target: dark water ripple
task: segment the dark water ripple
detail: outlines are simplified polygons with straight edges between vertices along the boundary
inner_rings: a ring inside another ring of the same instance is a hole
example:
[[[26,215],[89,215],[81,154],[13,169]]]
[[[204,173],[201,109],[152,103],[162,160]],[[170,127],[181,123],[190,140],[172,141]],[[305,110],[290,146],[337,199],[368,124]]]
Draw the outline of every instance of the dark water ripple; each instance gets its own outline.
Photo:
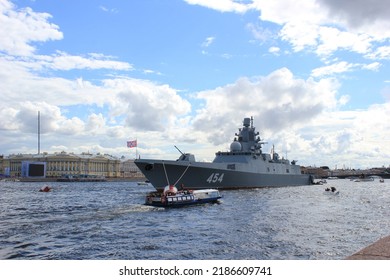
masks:
[[[223,191],[222,203],[166,210],[142,205],[146,193],[152,189],[148,187],[138,187],[135,183],[121,182],[87,183],[68,184],[64,183],[52,183],[53,191],[48,193],[37,192],[44,183],[0,182],[0,259],[184,259],[321,259],[342,259],[382,237],[390,234],[390,181],[357,183],[346,180],[334,180],[323,186],[310,186]],[[340,189],[340,195],[334,196],[324,193],[324,188],[333,185]]]

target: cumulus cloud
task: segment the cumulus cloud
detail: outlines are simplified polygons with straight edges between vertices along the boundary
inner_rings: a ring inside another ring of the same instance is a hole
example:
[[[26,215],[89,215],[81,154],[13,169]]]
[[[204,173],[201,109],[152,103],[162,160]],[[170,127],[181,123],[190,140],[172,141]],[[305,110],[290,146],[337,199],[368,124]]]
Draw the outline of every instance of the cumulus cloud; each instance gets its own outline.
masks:
[[[357,0],[353,1],[347,0],[319,0],[317,1],[329,9],[328,16],[336,18],[341,22],[345,22],[346,26],[355,31],[362,33],[368,33],[377,39],[390,38],[390,20],[389,16],[390,12],[390,6],[388,1],[378,0],[372,0],[368,1],[362,0]]]
[[[167,127],[174,124],[176,116],[184,115],[190,112],[191,107],[189,102],[178,95],[176,90],[167,85],[159,85],[146,80],[126,79],[111,79],[104,82],[106,87],[118,92],[118,100],[114,103],[110,103],[111,108],[115,114],[124,114],[126,117],[126,125],[141,131],[151,130],[154,131],[160,131]]]
[[[344,50],[369,55],[373,50],[373,44],[376,43],[382,44],[390,38],[390,31],[389,5],[384,1],[347,1],[324,0],[316,1],[284,1],[254,1],[261,14],[260,19],[277,23],[282,27],[280,33],[281,38],[286,41],[291,43],[295,51],[300,51],[304,49],[312,50],[320,56],[328,56],[339,50]]]
[[[0,67],[0,78],[2,82],[2,99],[9,104],[14,104],[21,103],[27,100],[34,102],[39,102],[43,100],[49,104],[58,105],[71,105],[83,103],[88,104],[91,102],[96,102],[100,100],[99,96],[96,96],[99,91],[97,87],[87,82],[80,83],[80,80],[72,80],[56,77],[46,77],[37,75],[28,67],[23,63],[18,62],[13,59],[8,59],[4,57],[0,57],[0,61],[3,67]],[[23,83],[17,82],[18,81],[23,81]]]
[[[15,5],[8,1],[2,0],[0,3],[0,50],[11,55],[16,55],[29,56],[35,52],[35,47],[30,43],[35,42],[43,42],[51,40],[59,40],[63,38],[63,34],[59,30],[58,26],[47,21],[52,17],[48,14],[35,12],[30,8],[17,9]]]
[[[230,138],[231,128],[237,126],[237,123],[245,117],[254,116],[260,128],[270,133],[274,133],[280,130],[289,129],[305,124],[321,112],[336,107],[338,102],[336,95],[338,85],[336,81],[332,79],[323,79],[317,82],[310,78],[306,80],[295,78],[292,72],[286,68],[283,68],[273,72],[267,76],[253,79],[241,78],[233,84],[218,88],[214,90],[204,91],[197,94],[197,98],[201,100],[205,103],[204,108],[198,111],[193,123],[195,129],[210,132],[209,140],[216,144],[220,144]],[[215,132],[220,137],[215,137]]]
[[[311,159],[305,158],[306,164],[329,164],[329,155],[333,158],[334,162],[339,163],[340,168],[342,165],[356,167],[356,165],[364,163],[365,165],[359,167],[378,166],[378,159],[387,159],[390,155],[390,149],[387,139],[390,139],[390,116],[388,113],[390,109],[390,103],[372,105],[365,110],[351,111],[335,111],[319,115],[316,119],[316,123],[305,127],[305,132],[301,132],[302,140],[308,144]],[[379,166],[388,164],[383,161]]]
[[[229,0],[221,1],[187,0],[186,3],[200,5],[223,12],[246,12],[250,10],[258,10],[260,20],[275,23],[280,26],[279,38],[290,43],[295,52],[306,50],[312,51],[319,56],[330,56],[340,49],[358,53],[370,57],[374,56],[378,59],[388,58],[386,42],[390,39],[390,6],[387,1],[377,0],[370,1],[360,0],[356,1],[344,0],[321,0],[315,1],[275,0],[271,1],[255,0],[243,2],[237,2]],[[270,35],[253,23],[249,23],[247,26],[257,40],[263,41],[269,39]]]

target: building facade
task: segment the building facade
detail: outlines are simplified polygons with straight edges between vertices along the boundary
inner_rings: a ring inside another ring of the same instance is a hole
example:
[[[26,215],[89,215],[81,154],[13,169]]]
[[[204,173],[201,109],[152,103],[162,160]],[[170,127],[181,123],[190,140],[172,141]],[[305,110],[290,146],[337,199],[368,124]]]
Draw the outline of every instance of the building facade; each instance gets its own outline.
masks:
[[[45,178],[60,178],[66,176],[96,176],[108,178],[117,178],[142,177],[142,175],[135,165],[133,160],[122,161],[119,159],[110,155],[104,154],[105,155],[99,154],[94,155],[89,153],[76,154],[72,153],[61,152],[52,154],[45,153],[39,154],[19,154],[0,157],[0,174],[9,177],[22,177],[22,168],[23,162],[28,162],[32,163],[37,162],[43,162],[46,166],[46,171]]]

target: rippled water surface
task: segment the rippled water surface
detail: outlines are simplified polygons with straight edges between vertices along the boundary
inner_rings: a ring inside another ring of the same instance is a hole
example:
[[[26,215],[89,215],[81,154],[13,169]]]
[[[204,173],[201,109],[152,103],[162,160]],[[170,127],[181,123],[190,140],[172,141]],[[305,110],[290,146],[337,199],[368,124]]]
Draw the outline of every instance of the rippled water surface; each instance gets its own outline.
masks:
[[[305,259],[343,259],[380,238],[390,234],[390,180],[369,182],[353,182],[346,180],[330,180],[324,185],[227,191],[221,191],[223,197],[220,203],[174,209],[162,209],[143,205],[145,193],[154,189],[129,182],[76,183],[50,183],[54,191],[47,193],[37,192],[45,183],[0,182],[0,259],[168,259]],[[334,186],[341,192],[337,196],[326,194],[323,188]]]

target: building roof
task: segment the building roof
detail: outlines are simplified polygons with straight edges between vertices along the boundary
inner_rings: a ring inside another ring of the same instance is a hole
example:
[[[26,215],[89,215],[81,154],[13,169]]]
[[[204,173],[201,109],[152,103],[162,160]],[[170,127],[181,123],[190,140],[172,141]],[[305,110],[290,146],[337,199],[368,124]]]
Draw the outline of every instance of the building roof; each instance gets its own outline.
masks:
[[[98,160],[96,159],[109,160],[118,160],[120,159],[116,157],[111,155],[97,153],[99,154],[83,153],[79,154],[69,153],[63,151],[59,153],[52,153],[50,154],[45,152],[41,154],[12,154],[6,157],[6,158],[11,159],[39,159],[56,158],[56,157],[60,158],[87,159],[93,159]]]

